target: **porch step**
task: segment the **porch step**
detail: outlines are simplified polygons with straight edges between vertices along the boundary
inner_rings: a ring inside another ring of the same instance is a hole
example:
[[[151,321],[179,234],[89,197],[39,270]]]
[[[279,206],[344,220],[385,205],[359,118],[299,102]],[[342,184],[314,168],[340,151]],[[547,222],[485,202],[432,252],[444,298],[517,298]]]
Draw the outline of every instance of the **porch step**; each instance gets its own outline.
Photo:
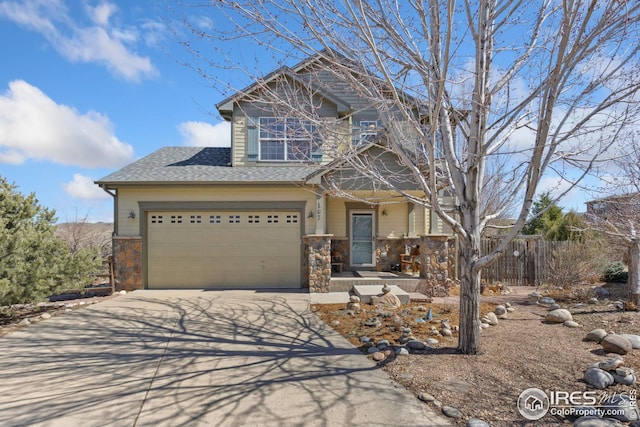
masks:
[[[367,304],[371,303],[371,297],[376,296],[382,294],[382,290],[383,284],[377,285],[357,285],[357,284],[353,286],[353,290],[356,295],[360,297],[361,301],[362,302]],[[388,285],[391,293],[392,293],[398,297],[402,304],[407,304],[410,300],[410,295],[405,291],[398,286],[394,285]]]

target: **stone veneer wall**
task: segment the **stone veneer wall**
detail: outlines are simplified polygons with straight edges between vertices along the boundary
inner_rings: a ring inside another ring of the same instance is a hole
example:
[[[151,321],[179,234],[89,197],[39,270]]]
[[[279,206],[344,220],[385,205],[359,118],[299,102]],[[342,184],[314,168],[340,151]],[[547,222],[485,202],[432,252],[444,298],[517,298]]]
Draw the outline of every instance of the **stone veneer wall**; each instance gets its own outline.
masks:
[[[400,264],[401,259],[401,255],[407,253],[406,248],[410,247],[409,254],[411,250],[421,243],[421,238],[406,238],[378,238],[376,241],[376,268],[380,271],[391,271],[392,264]]]
[[[342,264],[343,270],[348,270],[350,265],[349,250],[349,240],[346,238],[333,239],[332,237],[331,242],[331,250],[332,262],[341,262]]]
[[[429,296],[448,296],[454,277],[450,275],[455,270],[455,247],[454,240],[451,236],[443,235],[429,235],[421,237],[421,277],[425,279],[424,288],[419,291]]]
[[[143,288],[142,271],[142,237],[113,237],[113,255],[114,265],[115,287],[116,291],[123,290],[130,291]]]
[[[332,235],[308,235],[303,237],[304,247],[304,271],[303,278],[305,287],[309,287],[309,292],[317,293],[329,292],[331,276],[331,239]]]

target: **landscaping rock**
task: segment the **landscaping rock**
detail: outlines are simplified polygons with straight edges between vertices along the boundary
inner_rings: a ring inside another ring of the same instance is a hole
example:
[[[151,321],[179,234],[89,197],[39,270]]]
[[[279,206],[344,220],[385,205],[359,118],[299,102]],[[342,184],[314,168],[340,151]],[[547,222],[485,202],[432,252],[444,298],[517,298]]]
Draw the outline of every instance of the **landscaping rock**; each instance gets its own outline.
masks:
[[[401,317],[396,315],[396,316],[393,317],[392,322],[393,327],[395,331],[399,331],[402,329],[403,325],[403,321]]]
[[[562,307],[559,304],[555,303],[549,306],[549,311],[553,311],[554,310],[559,309]]]
[[[483,323],[486,323],[490,325],[494,326],[498,325],[498,319],[495,313],[491,312],[488,312],[483,318]]]
[[[423,342],[417,340],[414,340],[407,342],[406,345],[408,348],[415,350],[425,350],[427,347],[427,345]]]
[[[585,336],[584,340],[587,341],[592,341],[598,343],[600,343],[602,340],[607,334],[607,333],[604,329],[598,328],[600,329],[595,329],[591,331]]]
[[[563,325],[570,328],[580,328],[581,326],[576,322],[572,320],[568,320],[564,322]]]
[[[406,347],[398,347],[396,350],[396,355],[399,356],[409,356],[410,353],[409,352]]]
[[[598,299],[594,297],[593,297],[588,300],[588,304],[589,304],[593,305],[598,304]]]
[[[565,309],[558,309],[551,311],[546,315],[545,320],[550,323],[563,323],[570,320],[573,320],[571,313]]]
[[[600,369],[608,371],[614,370],[618,368],[623,365],[624,362],[622,358],[618,356],[616,356],[605,361],[598,363],[596,366]]]
[[[364,322],[364,325],[369,327],[378,328],[381,326],[381,322],[378,317],[374,317],[376,318],[369,319]]]
[[[622,354],[622,355],[626,354],[632,350],[632,346],[630,342],[626,339],[619,335],[609,334],[600,343],[605,351],[611,353]]]
[[[620,334],[618,335],[628,340],[631,344],[633,349],[640,349],[640,335],[624,334]]]
[[[609,291],[605,288],[600,287],[596,287],[594,291],[596,297],[601,298],[605,298],[611,296],[611,292]]]
[[[502,305],[495,306],[494,313],[498,316],[505,314],[506,314],[507,310],[506,307]]]
[[[490,427],[490,424],[480,419],[472,418],[474,419],[469,419],[466,424],[466,427]]]
[[[376,361],[382,361],[386,359],[386,355],[382,352],[377,352],[373,353],[373,360]]]
[[[389,346],[390,344],[390,342],[388,340],[384,339],[379,341],[378,341],[376,345],[379,348],[383,349]]]
[[[374,347],[369,347],[367,351],[370,354],[377,353],[375,352],[380,352],[380,349],[378,347],[372,346]]]
[[[626,385],[630,386],[635,384],[637,379],[633,369],[629,368],[619,368],[614,371],[610,372],[614,379],[615,383]]]
[[[454,407],[448,406],[443,406],[441,410],[442,410],[442,413],[448,417],[453,418],[461,418],[462,414],[460,410]]]
[[[40,317],[44,320],[50,319],[53,316],[49,313],[45,312],[40,315]]]
[[[449,329],[442,329],[440,332],[441,335],[445,337],[452,337],[453,335],[452,331]]]
[[[385,284],[382,289],[383,294],[378,296],[371,296],[371,302],[372,304],[384,309],[395,309],[399,308],[402,304],[399,298],[394,294],[390,290],[388,284]]]
[[[623,425],[617,420],[606,418],[601,418],[593,416],[585,416],[577,419],[572,425],[574,427],[623,427]]]
[[[545,305],[550,305],[555,304],[555,300],[552,298],[546,297],[542,297],[540,298],[539,299],[539,303]]]
[[[430,394],[425,392],[423,392],[418,395],[418,399],[424,402],[432,402],[436,400],[436,398]]]
[[[427,338],[425,341],[425,343],[429,346],[435,346],[439,345],[439,341],[437,339],[433,338]]]
[[[612,375],[608,372],[598,368],[590,368],[585,371],[584,376],[584,381],[588,384],[595,388],[599,389],[603,389],[609,386],[614,384],[614,379]]]
[[[346,309],[349,311],[351,311],[356,314],[357,314],[363,311],[362,310],[360,303],[360,297],[356,295],[352,295],[351,297],[350,295],[350,300],[347,304]]]

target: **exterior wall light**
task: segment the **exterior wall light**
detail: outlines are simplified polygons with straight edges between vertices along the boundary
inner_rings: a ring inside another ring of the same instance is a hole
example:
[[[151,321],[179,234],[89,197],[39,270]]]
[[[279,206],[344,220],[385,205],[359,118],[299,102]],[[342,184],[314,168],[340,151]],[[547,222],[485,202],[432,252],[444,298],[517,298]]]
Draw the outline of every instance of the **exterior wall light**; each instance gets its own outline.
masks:
[[[307,216],[308,219],[314,218],[314,216],[313,211],[309,211],[308,215]]]
[[[133,209],[131,209],[128,215],[128,218],[131,219],[135,219],[136,215]]]

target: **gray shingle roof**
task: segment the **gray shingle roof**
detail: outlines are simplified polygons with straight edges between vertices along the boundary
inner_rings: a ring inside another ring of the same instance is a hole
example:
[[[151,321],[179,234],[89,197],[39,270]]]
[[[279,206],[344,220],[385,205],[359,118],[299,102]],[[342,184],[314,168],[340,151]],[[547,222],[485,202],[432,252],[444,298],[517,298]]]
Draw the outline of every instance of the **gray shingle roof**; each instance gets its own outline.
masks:
[[[230,148],[218,147],[165,147],[97,181],[98,185],[139,184],[206,183],[281,183],[304,182],[306,177],[317,170],[319,166],[311,165],[292,165],[248,167],[231,167],[230,160]]]

